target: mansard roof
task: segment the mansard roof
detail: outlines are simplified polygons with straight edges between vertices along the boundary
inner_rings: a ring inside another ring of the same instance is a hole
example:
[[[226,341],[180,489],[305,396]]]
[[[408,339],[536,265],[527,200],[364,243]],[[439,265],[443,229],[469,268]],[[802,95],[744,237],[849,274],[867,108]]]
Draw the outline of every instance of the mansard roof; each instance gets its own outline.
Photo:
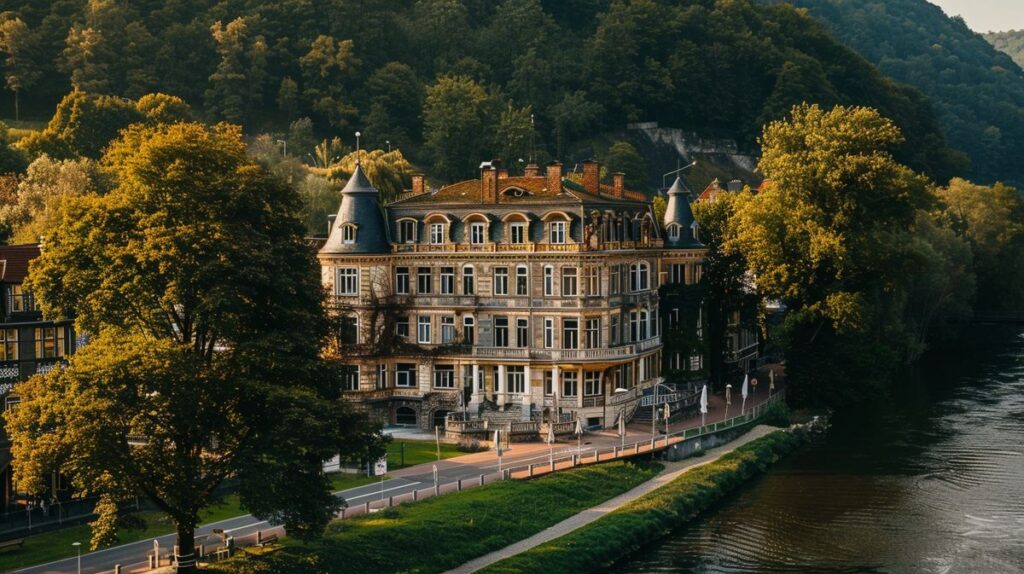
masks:
[[[36,244],[0,246],[0,282],[8,284],[22,284],[27,276],[29,263],[41,254],[40,246]]]
[[[388,228],[379,201],[379,193],[365,175],[359,164],[341,192],[341,203],[327,240],[319,252],[327,254],[356,254],[389,253],[391,249],[388,237]],[[345,227],[354,228],[354,240],[345,242]]]
[[[630,198],[613,196],[614,187],[600,183],[599,194],[588,193],[582,184],[569,177],[562,177],[559,189],[549,189],[547,176],[525,176],[503,177],[498,180],[497,195],[497,205],[511,205],[527,203],[545,203],[620,202],[624,204],[636,204],[639,200]],[[480,178],[457,182],[441,188],[435,192],[403,197],[388,206],[403,206],[446,204],[483,204],[481,195],[482,183]]]

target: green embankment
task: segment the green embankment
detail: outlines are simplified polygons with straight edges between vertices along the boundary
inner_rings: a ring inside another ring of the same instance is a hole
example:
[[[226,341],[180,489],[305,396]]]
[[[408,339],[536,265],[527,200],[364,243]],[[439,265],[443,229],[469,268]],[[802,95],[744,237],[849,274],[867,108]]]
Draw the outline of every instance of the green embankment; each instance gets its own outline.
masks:
[[[779,431],[765,436],[722,456],[719,460],[686,472],[669,484],[626,505],[605,517],[560,538],[499,562],[480,571],[492,574],[529,572],[564,573],[587,572],[606,568],[623,557],[686,523],[749,479],[762,473],[772,464],[801,445],[805,439],[799,434]]]
[[[301,573],[306,574],[384,572],[441,572],[530,536],[573,515],[624,492],[652,478],[662,468],[655,463],[612,462],[568,471],[530,481],[506,481],[472,489],[455,496],[446,496],[399,506],[377,514],[332,523],[323,539],[306,543],[286,539],[284,548],[267,554],[241,556],[233,560],[211,566],[208,571],[235,574]]]

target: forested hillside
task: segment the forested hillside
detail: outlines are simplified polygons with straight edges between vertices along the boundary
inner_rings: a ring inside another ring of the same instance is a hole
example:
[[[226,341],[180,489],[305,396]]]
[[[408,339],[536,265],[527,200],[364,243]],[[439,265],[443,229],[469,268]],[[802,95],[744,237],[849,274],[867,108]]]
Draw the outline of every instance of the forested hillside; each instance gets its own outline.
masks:
[[[795,5],[807,8],[812,15],[827,24],[839,38],[875,64],[887,75],[920,89],[933,103],[950,145],[968,153],[973,161],[969,176],[978,181],[991,182],[998,179],[1019,184],[1024,183],[1024,122],[1024,75],[1010,57],[996,50],[980,35],[970,30],[962,19],[947,17],[940,8],[924,0],[785,0]]]
[[[984,35],[985,39],[991,43],[996,49],[1010,56],[1018,65],[1024,68],[1024,30],[1013,30],[1001,32],[990,32]]]
[[[360,0],[54,0],[4,0],[0,44],[6,88],[0,115],[13,118],[16,90],[22,115],[47,120],[60,98],[73,89],[134,99],[154,91],[180,96],[204,119],[241,123],[249,133],[308,133],[308,129],[288,130],[292,123],[310,117],[316,138],[291,138],[291,154],[312,161],[312,142],[338,134],[349,147],[356,128],[365,134],[364,143],[376,147],[394,146],[444,180],[470,175],[481,157],[525,158],[535,138],[538,160],[592,152],[586,144],[593,136],[621,128],[629,121],[654,121],[711,136],[732,138],[752,150],[763,124],[803,101],[870,105],[896,121],[906,135],[900,159],[942,181],[963,171],[963,157],[947,148],[931,108],[917,90],[894,83],[804,14],[787,5],[763,6],[753,1],[585,0],[393,0],[385,3]],[[1018,132],[1008,127],[988,144],[1004,158]],[[969,142],[966,128],[953,130],[962,146]]]

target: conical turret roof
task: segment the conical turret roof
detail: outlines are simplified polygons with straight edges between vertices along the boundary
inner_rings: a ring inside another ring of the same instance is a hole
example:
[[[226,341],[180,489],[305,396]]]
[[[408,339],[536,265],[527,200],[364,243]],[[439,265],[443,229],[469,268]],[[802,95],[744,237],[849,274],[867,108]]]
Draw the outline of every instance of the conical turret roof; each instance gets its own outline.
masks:
[[[666,211],[663,222],[665,229],[669,230],[671,225],[677,225],[681,228],[676,239],[672,239],[672,233],[666,233],[666,246],[670,247],[691,248],[704,246],[701,242],[695,238],[695,219],[691,207],[691,193],[682,180],[679,175],[667,193],[668,198]]]
[[[341,192],[341,203],[327,241],[319,253],[328,254],[363,253],[387,253],[392,250],[388,238],[387,227],[379,200],[379,193],[366,176],[358,163],[353,173]]]

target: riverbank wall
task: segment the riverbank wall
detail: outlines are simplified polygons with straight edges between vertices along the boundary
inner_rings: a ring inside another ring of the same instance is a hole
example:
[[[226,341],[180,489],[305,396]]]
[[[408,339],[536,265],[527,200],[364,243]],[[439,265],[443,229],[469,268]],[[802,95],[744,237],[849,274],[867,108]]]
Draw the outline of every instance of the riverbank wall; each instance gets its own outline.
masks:
[[[751,479],[763,473],[779,460],[802,446],[827,427],[827,420],[815,419],[808,423],[775,432],[743,446],[713,462],[687,472],[669,484],[628,504],[591,524],[555,540],[487,567],[480,572],[503,573],[543,571],[549,573],[589,572],[606,568],[692,520],[701,513]],[[707,437],[702,437],[700,446],[695,441],[686,441],[674,456],[682,456],[688,450],[710,448]],[[715,441],[726,442],[728,431],[715,434]],[[743,432],[740,427],[729,431]]]

